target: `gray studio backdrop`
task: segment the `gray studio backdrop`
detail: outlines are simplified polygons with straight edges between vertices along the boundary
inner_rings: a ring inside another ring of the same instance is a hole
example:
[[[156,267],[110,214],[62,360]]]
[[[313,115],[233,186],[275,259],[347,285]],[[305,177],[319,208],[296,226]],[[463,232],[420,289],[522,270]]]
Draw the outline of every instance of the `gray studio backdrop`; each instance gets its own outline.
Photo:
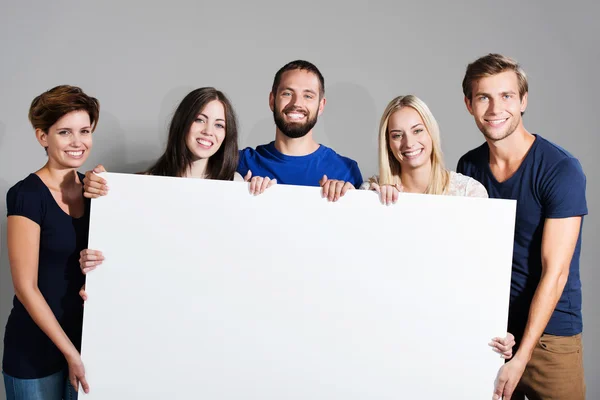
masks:
[[[599,147],[596,122],[600,86],[598,76],[600,30],[594,18],[600,10],[593,2],[552,5],[545,1],[466,2],[410,2],[388,1],[360,3],[247,1],[207,2],[184,0],[157,3],[137,1],[67,2],[0,2],[0,207],[1,211],[0,322],[2,336],[13,294],[6,249],[5,193],[10,186],[42,166],[46,159],[26,118],[29,105],[34,96],[58,84],[76,84],[101,101],[101,114],[92,152],[84,170],[102,162],[111,172],[135,172],[147,167],[163,150],[169,118],[180,99],[193,88],[212,85],[225,91],[239,114],[242,147],[266,143],[274,138],[274,126],[267,99],[274,74],[285,62],[300,58],[314,62],[325,76],[327,104],[316,128],[316,140],[358,161],[365,178],[377,172],[376,143],[378,120],[387,102],[396,95],[414,93],[429,105],[441,126],[443,148],[448,167],[455,168],[458,157],[484,140],[463,104],[461,82],[466,64],[487,52],[502,52],[521,61],[530,79],[529,106],[524,118],[526,128],[560,144],[580,159],[587,176],[589,215],[585,221],[581,263],[584,303],[584,338],[588,399],[600,398],[600,345],[594,338],[600,337],[599,292],[595,289],[600,272],[595,263],[600,257],[596,228],[599,207],[598,164],[593,158]]]

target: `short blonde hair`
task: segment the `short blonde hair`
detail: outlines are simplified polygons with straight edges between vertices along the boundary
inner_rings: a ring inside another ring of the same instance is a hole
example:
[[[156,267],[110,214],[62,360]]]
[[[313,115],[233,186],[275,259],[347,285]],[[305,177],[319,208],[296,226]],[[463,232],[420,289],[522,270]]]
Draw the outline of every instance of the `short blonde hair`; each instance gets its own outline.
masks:
[[[383,185],[386,184],[392,185],[401,184],[400,176],[401,174],[401,165],[390,150],[388,126],[391,115],[397,111],[404,107],[411,107],[419,114],[432,140],[431,164],[432,163],[430,182],[425,193],[430,194],[446,194],[449,183],[449,174],[444,165],[439,128],[438,124],[427,105],[417,97],[413,95],[407,95],[405,96],[399,96],[390,101],[384,111],[380,121],[379,136],[379,184]]]

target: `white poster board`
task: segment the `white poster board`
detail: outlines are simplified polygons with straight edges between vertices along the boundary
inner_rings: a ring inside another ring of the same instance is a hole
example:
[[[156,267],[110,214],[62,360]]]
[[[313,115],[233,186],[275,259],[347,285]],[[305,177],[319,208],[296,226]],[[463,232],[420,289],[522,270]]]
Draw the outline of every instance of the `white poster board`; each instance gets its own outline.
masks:
[[[92,201],[89,248],[102,250],[107,260],[87,277],[82,356],[91,390],[83,399],[131,399],[290,400],[477,399],[492,398],[495,375],[504,361],[487,345],[491,338],[506,334],[516,202],[506,200],[403,194],[395,205],[381,206],[376,193],[354,190],[334,204],[321,197],[319,188],[276,185],[257,197],[249,194],[247,183],[104,173],[110,188],[109,195]]]

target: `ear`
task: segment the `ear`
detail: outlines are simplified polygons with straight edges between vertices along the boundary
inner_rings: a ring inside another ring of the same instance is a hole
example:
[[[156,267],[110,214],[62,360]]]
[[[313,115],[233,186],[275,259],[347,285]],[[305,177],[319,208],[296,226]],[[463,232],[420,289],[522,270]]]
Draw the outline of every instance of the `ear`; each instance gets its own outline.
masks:
[[[473,111],[472,109],[471,102],[466,95],[465,97],[464,95],[464,101],[467,109],[470,114],[473,115]]]
[[[318,110],[318,115],[319,117],[322,113],[324,109],[326,103],[326,99],[327,98],[323,97],[320,102]]]
[[[521,113],[524,113],[527,107],[528,101],[528,93],[526,92],[521,100],[521,107],[520,109]]]
[[[42,130],[38,128],[35,130],[36,138],[42,147],[47,148],[48,146],[47,137],[47,133]]]
[[[272,112],[273,112],[275,107],[274,105],[275,97],[273,93],[271,91],[269,94],[269,106]]]

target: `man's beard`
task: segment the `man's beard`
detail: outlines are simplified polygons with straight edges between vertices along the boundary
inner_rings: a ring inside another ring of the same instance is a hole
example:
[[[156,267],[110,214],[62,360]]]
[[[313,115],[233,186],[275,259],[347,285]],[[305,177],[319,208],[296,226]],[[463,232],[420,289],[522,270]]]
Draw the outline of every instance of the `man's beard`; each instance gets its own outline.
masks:
[[[310,112],[292,107],[285,109],[280,113],[277,111],[277,107],[275,103],[273,115],[276,126],[286,136],[293,139],[300,138],[306,135],[315,125],[317,121],[317,117],[316,113],[312,119]],[[295,122],[287,123],[284,119],[284,113],[296,111],[305,114],[307,119],[305,123],[299,123]]]

